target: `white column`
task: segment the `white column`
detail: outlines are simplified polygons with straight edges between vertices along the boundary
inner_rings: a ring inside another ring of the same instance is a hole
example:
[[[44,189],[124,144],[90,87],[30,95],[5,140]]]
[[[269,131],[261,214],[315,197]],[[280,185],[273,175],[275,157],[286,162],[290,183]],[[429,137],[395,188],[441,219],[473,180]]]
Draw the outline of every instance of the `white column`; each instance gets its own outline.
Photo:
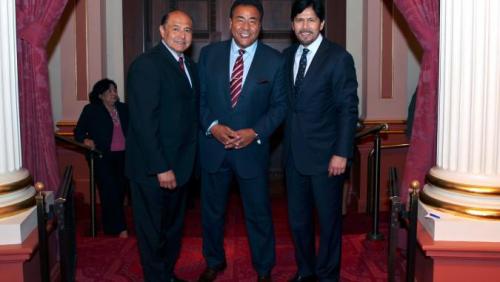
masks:
[[[31,184],[31,176],[27,170],[22,168],[22,162],[20,132],[18,90],[18,78],[16,44],[16,19],[15,0],[2,0],[0,3],[0,217],[15,210],[22,209],[32,205],[32,198],[34,194],[34,190]]]
[[[472,222],[488,219],[491,227],[492,219],[500,220],[500,57],[499,53],[500,47],[500,0],[440,0],[440,62],[437,149],[436,166],[429,171],[427,184],[420,196],[423,202],[448,213],[444,217],[450,214],[473,216]],[[478,239],[476,235],[469,238],[460,238],[468,241]],[[478,233],[485,231],[474,225],[471,229],[477,228]],[[492,233],[490,228],[486,233]]]
[[[438,151],[436,163],[437,169],[436,176],[451,180],[459,180],[463,183],[479,185],[500,187],[500,68],[500,23],[499,19],[500,11],[500,2],[496,0],[477,0],[473,1],[465,0],[441,1],[441,32],[440,73],[438,133]]]
[[[19,118],[18,87],[16,45],[16,34],[15,1],[11,0],[0,1],[0,90],[2,95],[0,97],[0,134],[1,132],[0,144],[0,174],[16,171],[21,168],[21,154],[20,137]]]

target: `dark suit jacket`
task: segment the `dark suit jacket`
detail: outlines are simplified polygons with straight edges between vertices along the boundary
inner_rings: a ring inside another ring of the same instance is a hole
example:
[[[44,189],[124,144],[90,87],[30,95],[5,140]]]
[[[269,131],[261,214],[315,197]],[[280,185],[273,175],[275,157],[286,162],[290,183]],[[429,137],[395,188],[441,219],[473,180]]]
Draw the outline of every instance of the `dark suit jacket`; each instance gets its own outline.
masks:
[[[286,112],[286,97],[283,86],[282,58],[279,52],[266,45],[258,42],[257,48],[236,107],[233,109],[230,104],[230,92],[229,87],[230,83],[229,66],[231,40],[212,44],[202,49],[199,62],[200,80],[200,115],[201,131],[200,136],[201,164],[202,168],[211,173],[216,172],[220,167],[227,154],[232,154],[236,172],[241,177],[250,178],[267,173],[269,158],[269,137],[283,120]],[[218,120],[219,124],[227,125],[234,130],[253,128],[258,135],[262,143],[253,142],[243,149],[231,150],[225,150],[223,145],[214,138],[205,134],[208,128],[214,120]]]
[[[318,50],[313,59],[301,85],[297,92],[294,89],[293,67],[295,54],[299,44],[292,45],[284,51],[285,61],[285,68],[287,72],[285,82],[288,95],[289,108],[286,120],[284,150],[284,161],[292,153],[296,168],[301,174],[312,175],[326,172],[332,155],[336,155],[348,158],[352,155],[354,138],[358,114],[357,80],[352,56],[342,47],[323,38]]]
[[[94,142],[97,149],[103,152],[109,152],[112,140],[113,130],[114,125],[111,117],[108,111],[102,103],[95,103],[93,104],[89,104],[85,106],[80,116],[74,131],[75,140],[82,143],[85,138],[92,139]],[[118,112],[121,126],[124,136],[126,137],[128,128],[129,112],[126,104],[118,102],[115,105]]]
[[[158,185],[156,174],[170,170],[174,170],[178,186],[185,184],[191,175],[195,161],[198,126],[198,99],[197,95],[198,79],[194,64],[188,57],[184,59],[193,84],[192,88],[185,74],[181,71],[178,63],[166,47],[161,43],[154,48],[138,57],[131,65],[128,73],[127,86],[127,92],[130,111],[130,127],[127,141],[126,160],[126,175],[133,180]]]

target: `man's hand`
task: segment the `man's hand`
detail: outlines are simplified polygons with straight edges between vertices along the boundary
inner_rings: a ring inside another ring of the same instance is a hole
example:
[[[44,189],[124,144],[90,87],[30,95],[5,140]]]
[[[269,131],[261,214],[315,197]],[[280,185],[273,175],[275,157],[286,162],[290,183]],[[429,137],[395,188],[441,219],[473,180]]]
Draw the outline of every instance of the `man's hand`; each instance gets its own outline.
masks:
[[[210,130],[211,133],[214,138],[224,145],[226,149],[230,149],[234,147],[234,144],[237,140],[239,138],[236,132],[230,128],[224,125],[219,124],[215,124]]]
[[[93,140],[88,138],[86,138],[83,140],[83,144],[90,148],[90,149],[94,150],[95,148],[95,144]]]
[[[235,139],[233,144],[235,149],[239,149],[243,148],[247,146],[255,140],[257,136],[256,132],[252,129],[250,128],[246,128],[248,129],[241,129],[235,132],[240,137],[237,139]]]
[[[340,175],[345,172],[347,161],[347,159],[346,158],[334,155],[333,155],[329,163],[328,172],[329,177],[334,176]]]
[[[175,189],[177,187],[176,178],[174,173],[173,170],[170,170],[165,172],[159,173],[157,174],[157,178],[159,182],[160,186],[160,187],[165,188],[171,190]]]

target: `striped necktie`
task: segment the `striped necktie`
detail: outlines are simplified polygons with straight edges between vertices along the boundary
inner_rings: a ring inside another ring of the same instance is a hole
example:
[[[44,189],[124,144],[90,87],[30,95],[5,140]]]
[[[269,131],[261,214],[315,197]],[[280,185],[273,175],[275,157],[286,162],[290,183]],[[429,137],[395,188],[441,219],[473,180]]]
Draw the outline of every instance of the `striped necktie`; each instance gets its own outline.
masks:
[[[231,78],[230,87],[230,91],[231,105],[233,109],[236,105],[240,96],[242,88],[243,73],[244,69],[243,59],[243,55],[246,51],[242,49],[239,49],[239,55],[237,58],[233,67]]]

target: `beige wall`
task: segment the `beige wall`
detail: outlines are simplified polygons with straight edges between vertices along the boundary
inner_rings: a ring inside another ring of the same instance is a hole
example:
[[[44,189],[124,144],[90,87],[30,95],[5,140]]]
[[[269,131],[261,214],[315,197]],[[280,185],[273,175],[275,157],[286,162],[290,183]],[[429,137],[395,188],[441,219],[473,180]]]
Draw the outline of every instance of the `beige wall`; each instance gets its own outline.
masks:
[[[124,99],[124,91],[125,85],[124,81],[123,50],[122,5],[122,0],[106,0],[105,10],[106,14],[106,50],[105,54],[106,62],[106,73],[108,77],[116,82],[118,86],[118,92],[122,102]]]
[[[388,27],[383,25],[383,15],[388,13],[388,9],[395,8],[384,5],[383,0],[349,0],[347,8],[348,14],[347,18],[348,24],[347,48],[351,51],[355,59],[360,83],[359,94],[361,103],[360,108],[361,118],[368,120],[405,120],[407,116],[407,106],[416,86],[420,70],[418,59],[420,49],[406,23],[397,10],[393,10],[392,24]],[[391,53],[392,58],[390,75],[384,74],[382,69],[383,57],[383,32],[391,33],[392,40]],[[389,98],[382,96],[382,81],[388,77],[392,77],[391,85],[392,91]]]
[[[364,0],[348,0],[346,4],[347,13],[346,18],[346,48],[352,55],[355,62],[356,71],[358,82],[358,95],[360,99],[359,112],[362,113],[362,106],[364,102],[362,95],[364,87],[363,80],[363,12]]]
[[[117,82],[120,98],[124,100],[123,55],[122,24],[122,0],[92,1],[79,1],[77,8],[75,0],[70,0],[66,10],[49,45],[49,76],[54,120],[57,122],[62,121],[76,121],[84,105],[89,102],[85,99],[78,98],[77,91],[82,91],[85,98],[90,91],[94,83],[105,76]],[[77,34],[77,10],[81,8],[83,12],[79,14],[85,17],[86,23],[79,22],[84,25],[84,34]],[[77,52],[85,52],[85,66],[77,69]],[[78,89],[78,79],[86,81],[83,89]],[[76,40],[79,35],[82,41]]]

